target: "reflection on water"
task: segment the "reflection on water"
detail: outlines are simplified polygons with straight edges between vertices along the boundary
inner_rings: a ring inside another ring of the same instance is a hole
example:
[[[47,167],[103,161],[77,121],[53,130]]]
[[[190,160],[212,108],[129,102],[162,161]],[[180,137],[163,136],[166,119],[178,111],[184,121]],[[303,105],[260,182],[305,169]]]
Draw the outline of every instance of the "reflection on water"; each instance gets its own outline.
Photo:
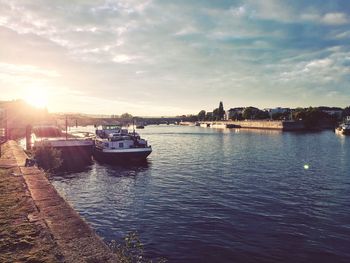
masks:
[[[152,257],[166,256],[170,262],[350,262],[350,200],[350,137],[340,137],[329,131],[310,133],[297,133],[261,130],[214,129],[197,127],[159,126],[146,126],[140,134],[152,144],[153,151],[146,165],[116,166],[94,162],[87,170],[52,177],[55,186],[105,240],[120,239],[131,231],[138,231],[146,249],[146,253]]]
[[[106,165],[106,175],[113,176],[123,177],[124,176],[136,176],[140,173],[145,172],[150,166],[150,162],[146,161],[145,162],[131,163],[117,164],[113,165],[109,164]]]
[[[136,176],[138,172],[143,171],[149,168],[152,163],[148,160],[143,161],[135,162],[129,162],[117,163],[113,164],[96,161],[96,165],[93,160],[89,163],[83,162],[85,163],[75,163],[75,165],[71,164],[62,166],[55,174],[56,177],[60,176],[68,178],[73,177],[77,174],[90,172],[92,169],[96,169],[96,166],[106,167],[106,175],[115,176]]]
[[[248,134],[250,133],[253,134],[272,135],[282,135],[280,134],[284,132],[280,130],[266,129],[248,129],[240,128],[238,129],[233,129],[235,133],[243,133],[241,132]]]
[[[67,165],[60,167],[60,169],[59,170],[55,172],[54,176],[60,176],[70,178],[68,177],[73,177],[77,174],[83,173],[87,173],[91,171],[92,169],[93,162],[89,163],[91,164],[85,164],[87,163],[75,165]]]

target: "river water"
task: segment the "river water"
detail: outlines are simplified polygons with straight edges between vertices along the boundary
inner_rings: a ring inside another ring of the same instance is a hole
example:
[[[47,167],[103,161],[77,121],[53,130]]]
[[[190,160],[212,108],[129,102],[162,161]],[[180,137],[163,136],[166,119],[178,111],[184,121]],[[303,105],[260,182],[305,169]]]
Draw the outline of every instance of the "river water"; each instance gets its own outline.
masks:
[[[96,163],[79,172],[57,175],[52,178],[53,184],[105,240],[121,240],[128,232],[137,231],[145,247],[146,254],[152,258],[165,257],[171,262],[350,262],[350,137],[339,136],[330,131],[311,133],[281,132],[277,131],[216,129],[196,127],[166,126],[148,126],[139,133],[148,140],[153,149],[147,164],[139,166],[113,166]]]

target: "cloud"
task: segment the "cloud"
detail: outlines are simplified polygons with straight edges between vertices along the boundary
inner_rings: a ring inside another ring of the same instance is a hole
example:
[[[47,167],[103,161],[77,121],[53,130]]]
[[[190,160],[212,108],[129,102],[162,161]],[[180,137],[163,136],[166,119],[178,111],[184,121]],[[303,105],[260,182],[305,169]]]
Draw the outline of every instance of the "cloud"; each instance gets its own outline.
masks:
[[[335,89],[339,92],[332,96],[333,103],[344,103],[341,95],[348,98],[349,70],[349,34],[347,26],[350,10],[342,1],[334,0],[286,1],[268,0],[224,1],[114,0],[58,1],[0,1],[0,33],[3,51],[0,57],[0,62],[8,66],[0,66],[1,77],[7,76],[8,84],[10,76],[9,70],[15,72],[16,78],[23,81],[10,80],[12,89],[17,89],[29,79],[38,81],[44,78],[45,84],[55,89],[71,90],[84,94],[84,102],[89,98],[97,104],[108,101],[101,111],[122,109],[117,102],[133,103],[136,94],[143,99],[143,108],[134,107],[135,113],[140,115],[146,106],[156,110],[181,114],[191,110],[196,112],[205,105],[212,105],[225,98],[230,105],[237,103],[264,107],[275,101],[281,101],[288,106],[305,102],[299,100],[298,92],[317,95],[311,99],[314,103],[321,102],[320,89],[324,94]],[[77,94],[75,107],[80,107],[82,111],[90,110]],[[57,92],[57,100],[64,101],[63,95]],[[57,102],[55,110],[60,106]]]
[[[33,65],[20,65],[16,64],[2,63],[0,61],[0,72],[4,74],[13,75],[39,75],[49,77],[58,77],[61,75],[57,72],[58,71],[52,70],[43,69]]]
[[[130,56],[123,54],[118,54],[120,55],[116,55],[112,60],[117,63],[123,63],[121,64],[127,63],[125,64],[129,63],[133,63],[131,62],[136,59],[136,57]]]
[[[309,70],[311,68],[325,68],[329,67],[333,64],[333,60],[328,58],[324,58],[326,59],[321,59],[312,61],[306,64],[308,65],[305,66],[305,70]]]
[[[341,25],[349,23],[349,20],[347,15],[343,13],[326,13],[322,18],[322,22],[329,25]]]
[[[350,31],[346,31],[336,34],[335,38],[340,39],[345,39],[350,38]]]

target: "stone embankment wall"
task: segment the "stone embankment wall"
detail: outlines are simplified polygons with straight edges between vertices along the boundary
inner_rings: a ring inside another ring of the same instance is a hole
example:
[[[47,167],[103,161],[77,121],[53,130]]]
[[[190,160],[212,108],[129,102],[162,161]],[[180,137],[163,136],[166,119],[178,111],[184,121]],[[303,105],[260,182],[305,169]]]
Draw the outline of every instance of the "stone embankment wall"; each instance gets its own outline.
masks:
[[[263,120],[259,121],[255,120],[247,120],[245,121],[231,121],[209,122],[201,122],[201,126],[203,127],[207,124],[208,124],[213,128],[224,128],[228,125],[235,125],[241,128],[258,129],[271,129],[287,131],[301,130],[304,129],[304,125],[300,122],[288,121],[275,121]]]
[[[243,128],[265,129],[273,129],[289,131],[294,130],[300,130],[304,129],[304,125],[300,122],[288,121],[251,121],[247,120],[249,121],[237,121],[230,122],[230,123],[241,126]]]
[[[117,262],[117,258],[101,239],[79,215],[58,193],[46,177],[45,173],[35,167],[23,167],[27,156],[15,141],[9,141],[1,146],[2,153],[0,161],[0,262]]]

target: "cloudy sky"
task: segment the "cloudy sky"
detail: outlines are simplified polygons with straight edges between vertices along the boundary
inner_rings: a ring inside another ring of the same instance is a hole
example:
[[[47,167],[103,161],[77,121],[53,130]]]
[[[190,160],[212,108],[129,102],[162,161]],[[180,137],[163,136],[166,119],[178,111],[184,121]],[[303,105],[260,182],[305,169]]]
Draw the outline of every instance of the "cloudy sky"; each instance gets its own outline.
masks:
[[[51,112],[75,112],[117,114],[127,112],[137,115],[171,115],[195,113],[202,109],[211,110],[222,100],[225,108],[250,105],[264,107],[286,106],[291,107],[324,105],[345,107],[350,104],[350,3],[344,0],[263,0],[230,0],[84,0],[36,1],[0,0],[0,100],[26,97],[28,93],[45,94],[48,98],[48,107]]]

